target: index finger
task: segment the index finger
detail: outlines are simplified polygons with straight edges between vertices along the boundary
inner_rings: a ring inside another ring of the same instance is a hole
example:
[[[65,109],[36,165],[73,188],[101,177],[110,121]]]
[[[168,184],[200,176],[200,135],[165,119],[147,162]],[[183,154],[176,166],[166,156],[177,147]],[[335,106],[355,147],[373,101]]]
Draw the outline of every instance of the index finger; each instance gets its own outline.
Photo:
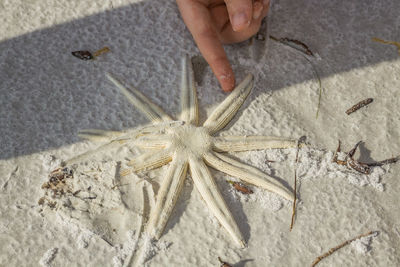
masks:
[[[235,77],[232,69],[212,21],[211,15],[206,6],[196,1],[190,0],[177,0],[177,3],[184,21],[198,46],[200,51],[210,66],[213,72],[217,78],[221,86],[224,91],[232,91],[235,84]]]

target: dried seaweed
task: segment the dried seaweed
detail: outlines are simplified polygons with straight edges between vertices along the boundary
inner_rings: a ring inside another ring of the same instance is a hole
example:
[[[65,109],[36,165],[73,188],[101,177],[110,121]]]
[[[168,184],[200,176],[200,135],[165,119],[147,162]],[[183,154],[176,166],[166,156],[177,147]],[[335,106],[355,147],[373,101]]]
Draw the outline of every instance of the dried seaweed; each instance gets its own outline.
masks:
[[[73,194],[72,190],[73,190],[70,180],[74,178],[72,169],[67,168],[57,168],[50,173],[48,177],[48,181],[44,183],[41,188],[45,190],[45,195],[38,200],[38,204],[42,206],[46,205],[52,209],[56,207],[57,203],[57,199],[59,199],[63,196]],[[50,197],[49,195],[50,192]]]
[[[73,177],[73,173],[71,169],[65,168],[58,168],[50,173],[48,182],[47,182],[42,185],[42,189],[49,190],[52,194],[52,198],[58,198],[70,191],[70,187],[67,183],[67,179],[72,179]]]
[[[310,61],[309,56],[315,57],[315,55],[306,44],[300,41],[295,39],[285,38],[277,38],[271,35],[270,34],[269,38],[275,41],[292,48],[302,53],[304,57],[310,64],[312,68],[314,74],[318,82],[318,96],[318,102],[316,114],[316,120],[318,117],[320,108],[323,89],[321,80],[317,70],[312,62]]]
[[[371,172],[371,170],[369,166],[365,164],[354,159],[353,157],[357,149],[361,143],[363,141],[359,141],[348,153],[346,156],[347,165],[357,171],[364,174],[370,174]]]
[[[339,141],[338,147],[333,157],[332,162],[334,162],[340,165],[348,166],[349,167],[363,174],[370,174],[371,172],[371,168],[366,164],[354,159],[353,157],[358,147],[362,141],[357,142],[357,143],[346,155],[345,159],[343,160],[338,160],[338,152],[340,152],[340,147],[341,143],[339,139],[338,143]]]
[[[368,165],[358,161],[351,158],[350,158],[347,163],[349,167],[350,167],[355,170],[363,174],[369,174],[371,173],[371,169]]]
[[[332,162],[334,162],[340,165],[348,166],[349,167],[361,173],[366,174],[370,174],[371,172],[371,167],[382,166],[388,164],[396,163],[396,162],[400,161],[400,156],[390,158],[385,160],[369,163],[361,162],[357,160],[356,161],[353,157],[358,147],[362,141],[357,142],[357,143],[346,155],[345,159],[343,160],[339,160],[338,158],[338,154],[341,150],[340,149],[341,143],[339,139],[338,141],[338,146],[332,159]]]
[[[372,98],[369,98],[365,99],[359,102],[350,108],[346,111],[346,114],[349,115],[354,112],[363,107],[373,102],[373,99]]]
[[[373,41],[385,44],[394,45],[396,46],[398,50],[398,54],[400,55],[400,42],[390,41],[388,41],[374,37],[372,39]]]
[[[363,234],[349,240],[348,240],[341,244],[337,246],[332,248],[327,252],[320,256],[315,259],[311,266],[312,267],[313,267],[319,263],[320,261],[333,253],[338,250],[349,244],[354,241],[363,237],[365,237],[373,234],[377,232],[375,231],[370,231],[370,232]]]

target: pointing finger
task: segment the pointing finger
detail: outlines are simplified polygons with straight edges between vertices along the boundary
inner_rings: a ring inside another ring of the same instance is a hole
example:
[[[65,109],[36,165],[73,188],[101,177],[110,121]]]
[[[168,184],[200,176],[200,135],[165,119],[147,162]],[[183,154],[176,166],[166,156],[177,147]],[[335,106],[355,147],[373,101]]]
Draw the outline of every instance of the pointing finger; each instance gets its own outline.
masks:
[[[221,86],[224,91],[230,91],[234,88],[235,82],[234,74],[226,55],[221,42],[215,28],[214,27],[210,13],[207,7],[195,1],[188,0],[178,0],[177,3],[183,18],[200,50],[206,61],[207,61],[218,80]],[[193,2],[189,5],[186,3],[189,1]]]

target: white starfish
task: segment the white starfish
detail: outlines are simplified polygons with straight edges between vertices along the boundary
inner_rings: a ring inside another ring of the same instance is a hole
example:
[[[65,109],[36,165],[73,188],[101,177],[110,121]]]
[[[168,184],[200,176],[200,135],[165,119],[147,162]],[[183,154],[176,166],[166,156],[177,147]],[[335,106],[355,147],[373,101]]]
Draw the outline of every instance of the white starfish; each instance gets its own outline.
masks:
[[[135,107],[150,120],[152,124],[139,130],[127,132],[112,132],[100,130],[86,130],[81,132],[80,136],[91,140],[106,139],[112,140],[103,147],[113,146],[130,142],[138,146],[153,149],[149,152],[145,153],[132,160],[128,164],[135,172],[153,169],[171,162],[167,172],[164,177],[156,199],[155,207],[151,213],[146,231],[155,239],[160,238],[181,191],[186,175],[187,169],[189,169],[195,186],[201,195],[209,209],[237,243],[244,248],[245,241],[215,182],[208,169],[207,165],[243,181],[273,192],[291,201],[293,197],[291,192],[276,180],[255,168],[231,158],[222,152],[244,151],[260,149],[293,147],[297,144],[296,140],[277,137],[261,136],[235,136],[213,137],[215,133],[222,129],[234,116],[249,94],[253,86],[253,75],[249,74],[212,113],[202,126],[198,126],[198,113],[196,89],[191,61],[186,55],[182,60],[181,105],[180,120],[175,121],[139,91],[135,89],[128,90],[119,82],[109,74],[107,74],[108,79],[115,84]],[[71,163],[89,155],[95,151],[91,151],[75,158],[66,163]],[[123,172],[124,176],[129,172]]]

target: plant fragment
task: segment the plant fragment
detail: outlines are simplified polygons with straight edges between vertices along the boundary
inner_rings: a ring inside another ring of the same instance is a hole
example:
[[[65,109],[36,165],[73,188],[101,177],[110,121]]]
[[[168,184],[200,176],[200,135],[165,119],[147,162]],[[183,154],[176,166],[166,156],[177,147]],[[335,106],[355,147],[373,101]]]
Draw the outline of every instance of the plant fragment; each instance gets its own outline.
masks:
[[[395,45],[397,47],[399,55],[400,55],[400,42],[390,41],[388,41],[374,37],[372,39],[373,41],[385,44]]]
[[[368,98],[366,99],[365,99],[359,102],[350,108],[346,111],[346,114],[349,115],[354,112],[363,107],[373,102],[373,98]]]
[[[111,51],[109,47],[104,47],[92,53],[90,51],[84,50],[75,51],[71,52],[73,56],[74,56],[82,60],[92,60],[101,55],[110,51]]]
[[[271,35],[270,34],[269,38],[275,41],[292,48],[302,53],[305,59],[309,62],[311,66],[315,76],[318,82],[318,94],[319,94],[318,98],[318,102],[316,114],[316,118],[318,118],[321,102],[323,88],[322,87],[322,83],[319,75],[313,63],[310,61],[309,56],[315,57],[314,53],[312,52],[306,44],[300,41],[295,39],[285,38],[277,38]]]
[[[96,57],[101,56],[99,55],[107,53],[111,51],[109,47],[104,47],[98,50],[93,53],[93,56]]]
[[[253,194],[253,191],[243,184],[244,183],[232,181],[229,180],[228,183],[230,183],[235,189],[243,194]]]
[[[305,54],[310,56],[314,56],[314,54],[309,48],[306,44],[300,41],[295,39],[285,38],[277,38],[271,35],[269,37],[273,40],[281,43],[299,51]]]
[[[297,143],[296,157],[295,162],[294,181],[293,199],[293,208],[291,221],[290,230],[291,231],[293,227],[295,218],[296,210],[297,192],[297,169],[298,157],[300,146],[301,138],[300,138]]]
[[[231,265],[226,262],[222,261],[220,257],[218,257],[219,262],[221,263],[220,267],[233,267]]]
[[[363,237],[378,233],[375,231],[370,231],[370,232],[363,234],[349,240],[348,240],[341,244],[337,246],[330,249],[329,250],[329,251],[320,256],[315,259],[311,266],[312,267],[313,267],[319,263],[320,261],[333,253],[338,250],[349,244],[354,241]]]
[[[91,52],[86,50],[83,50],[79,51],[75,51],[71,52],[73,56],[74,56],[82,60],[92,60],[94,58]]]
[[[332,162],[334,162],[340,165],[348,166],[349,167],[361,173],[366,174],[370,174],[371,172],[371,167],[381,166],[398,162],[400,160],[400,156],[390,158],[385,160],[369,163],[361,162],[357,160],[356,161],[353,157],[361,141],[357,142],[357,143],[347,154],[344,160],[339,160],[338,158],[338,154],[341,150],[340,149],[341,143],[339,139],[338,141],[338,146],[332,159]]]

